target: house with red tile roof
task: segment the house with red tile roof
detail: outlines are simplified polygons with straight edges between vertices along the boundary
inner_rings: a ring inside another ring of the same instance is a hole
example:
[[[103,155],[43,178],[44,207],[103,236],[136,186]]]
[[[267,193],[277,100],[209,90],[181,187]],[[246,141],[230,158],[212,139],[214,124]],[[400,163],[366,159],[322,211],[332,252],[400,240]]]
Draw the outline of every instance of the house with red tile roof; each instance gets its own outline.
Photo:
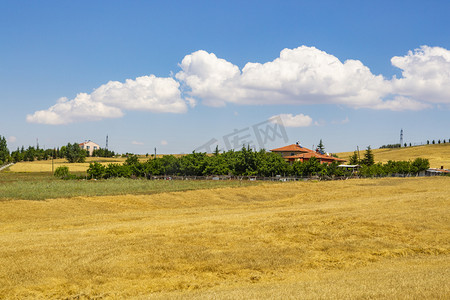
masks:
[[[314,157],[318,159],[320,163],[325,163],[330,164],[335,161],[340,162],[344,162],[347,160],[343,159],[337,158],[327,154],[321,153],[318,150],[314,151],[309,149],[302,146],[298,143],[294,144],[283,147],[270,150],[272,152],[280,154],[285,160],[291,164],[295,161],[305,162]]]

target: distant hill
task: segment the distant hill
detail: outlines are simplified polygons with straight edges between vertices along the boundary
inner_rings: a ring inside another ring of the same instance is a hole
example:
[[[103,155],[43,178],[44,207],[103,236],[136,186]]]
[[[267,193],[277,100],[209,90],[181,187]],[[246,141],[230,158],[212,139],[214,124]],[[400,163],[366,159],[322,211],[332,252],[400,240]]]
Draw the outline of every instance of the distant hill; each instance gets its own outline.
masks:
[[[425,158],[429,159],[430,163],[430,167],[435,168],[439,168],[442,166],[448,170],[450,167],[450,143],[443,144],[427,145],[408,147],[404,148],[384,149],[372,149],[375,157],[375,161],[384,163],[390,160],[413,160],[418,157]],[[348,159],[353,153],[353,151],[349,152],[345,152],[337,153],[339,158]],[[366,149],[360,149],[360,154],[361,158],[362,158]]]

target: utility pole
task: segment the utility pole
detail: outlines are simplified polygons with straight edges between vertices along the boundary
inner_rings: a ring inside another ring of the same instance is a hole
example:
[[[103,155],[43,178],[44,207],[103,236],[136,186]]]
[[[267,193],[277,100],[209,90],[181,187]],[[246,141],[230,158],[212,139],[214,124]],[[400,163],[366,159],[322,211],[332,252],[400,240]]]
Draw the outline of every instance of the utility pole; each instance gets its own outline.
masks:
[[[156,147],[154,148],[155,154],[155,160],[156,158]]]
[[[360,155],[359,146],[357,146],[358,156],[358,161],[360,161]]]
[[[108,150],[108,135],[107,133],[106,140],[106,150]]]

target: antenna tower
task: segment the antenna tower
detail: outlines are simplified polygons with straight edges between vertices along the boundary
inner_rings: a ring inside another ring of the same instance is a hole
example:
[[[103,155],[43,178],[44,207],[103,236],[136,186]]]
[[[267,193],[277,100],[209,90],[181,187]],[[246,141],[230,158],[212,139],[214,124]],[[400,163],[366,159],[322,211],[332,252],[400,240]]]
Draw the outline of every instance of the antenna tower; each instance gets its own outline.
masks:
[[[401,129],[400,136],[400,147],[403,147],[403,129]]]
[[[108,134],[106,137],[106,150],[108,150]]]

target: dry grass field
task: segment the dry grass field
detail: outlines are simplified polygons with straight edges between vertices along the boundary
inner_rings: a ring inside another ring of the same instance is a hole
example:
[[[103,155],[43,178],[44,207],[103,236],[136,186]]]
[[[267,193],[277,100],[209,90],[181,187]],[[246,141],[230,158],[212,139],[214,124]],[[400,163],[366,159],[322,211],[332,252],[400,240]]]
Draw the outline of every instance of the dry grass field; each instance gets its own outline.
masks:
[[[69,167],[69,172],[86,172],[89,166],[89,163],[97,161],[103,164],[114,163],[118,163],[122,164],[127,159],[122,157],[116,158],[109,158],[87,157],[85,163],[68,163],[66,159],[55,159],[53,162],[53,168],[55,171],[57,167],[61,166],[65,166]],[[12,172],[52,172],[52,160],[40,160],[42,161],[25,162],[21,162],[17,163],[8,169]]]
[[[153,194],[62,198],[39,201],[12,200],[0,201],[0,299],[176,299],[192,298],[205,299],[258,299],[262,298],[297,299],[343,298],[450,299],[450,177],[404,178],[362,179],[327,182],[302,182]]]
[[[398,161],[403,160],[413,160],[419,157],[429,159],[430,163],[430,167],[435,168],[440,168],[442,165],[445,168],[450,168],[450,143],[441,144],[417,146],[411,147],[391,149],[372,149],[375,157],[375,161],[385,163],[390,160]],[[336,153],[340,158],[347,159],[353,154],[353,151],[349,152]],[[365,149],[360,149],[360,155],[362,159],[364,154]]]
[[[53,170],[60,166],[67,166],[70,172],[85,172],[89,168],[89,164],[93,162],[98,162],[104,165],[111,163],[117,163],[121,164],[125,162],[126,158],[124,157],[107,158],[99,157],[87,157],[85,163],[68,163],[66,159],[55,159],[53,162]],[[52,160],[40,160],[42,161],[25,162],[21,162],[17,163],[9,168],[9,171],[14,172],[52,172]],[[144,162],[151,158],[144,155],[139,155],[139,161]],[[157,155],[158,159],[164,155]],[[182,156],[181,154],[177,154],[176,157]]]

